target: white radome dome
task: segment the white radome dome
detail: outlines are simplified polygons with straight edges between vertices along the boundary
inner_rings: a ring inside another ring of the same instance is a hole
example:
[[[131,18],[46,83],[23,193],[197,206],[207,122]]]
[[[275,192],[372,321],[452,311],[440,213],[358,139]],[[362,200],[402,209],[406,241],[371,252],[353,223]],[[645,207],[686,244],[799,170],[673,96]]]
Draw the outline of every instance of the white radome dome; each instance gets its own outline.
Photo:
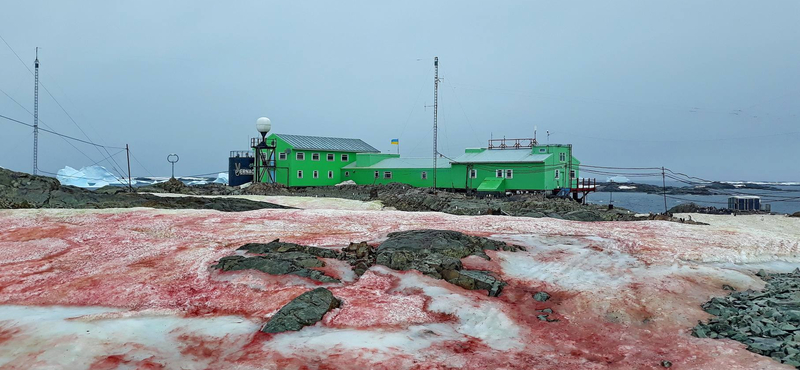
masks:
[[[265,134],[269,132],[271,128],[271,122],[269,118],[265,117],[262,117],[257,119],[256,125],[257,131],[263,134]]]

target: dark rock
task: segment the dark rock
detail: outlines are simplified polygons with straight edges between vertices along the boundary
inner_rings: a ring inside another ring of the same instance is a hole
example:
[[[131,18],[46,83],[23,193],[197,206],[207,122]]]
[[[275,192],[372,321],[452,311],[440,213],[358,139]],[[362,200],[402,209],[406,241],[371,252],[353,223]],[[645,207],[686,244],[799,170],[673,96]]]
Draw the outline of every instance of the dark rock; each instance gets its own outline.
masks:
[[[665,361],[661,361],[660,365],[665,368],[669,368],[673,365],[672,364],[670,361],[664,360]]]
[[[733,287],[727,284],[723,284],[722,288],[725,290],[731,291],[735,291],[737,290]]]
[[[251,269],[260,271],[274,275],[294,275],[308,278],[325,283],[337,283],[341,281],[326,275],[320,271],[311,269],[315,267],[321,267],[325,266],[324,262],[320,260],[315,256],[301,252],[285,252],[283,253],[267,253],[261,256],[247,257],[235,255],[221,258],[216,265],[210,267],[225,271],[234,271]]]
[[[544,292],[538,292],[534,294],[533,297],[536,301],[543,302],[547,301],[550,297],[550,296],[548,293]]]
[[[767,282],[763,291],[754,291],[734,292],[726,297],[716,297],[702,305],[703,309],[714,316],[705,323],[701,322],[691,330],[694,336],[702,338],[729,338],[745,344],[750,351],[773,358],[780,362],[800,368],[800,323],[800,275],[795,272],[784,274],[771,274],[761,270],[756,274]]]
[[[321,320],[326,313],[335,308],[339,307],[341,303],[328,289],[322,288],[317,288],[313,290],[302,294],[280,309],[267,323],[260,331],[267,333],[279,333],[287,331],[297,331],[306,326],[312,325]]]
[[[488,273],[480,271],[463,270],[461,259],[471,255],[476,255],[489,260],[484,250],[518,251],[524,248],[485,238],[471,236],[454,231],[442,230],[414,230],[388,234],[387,240],[380,244],[376,251],[375,263],[397,270],[417,270],[424,274],[438,279],[442,279],[466,289],[481,290],[487,290],[490,297],[499,295],[505,283]]]
[[[289,208],[283,206],[262,202],[257,202],[244,199],[217,198],[178,197],[172,198],[158,197],[153,195],[111,191],[107,188],[100,192],[69,186],[62,186],[57,179],[41,176],[36,176],[12,171],[0,168],[0,208],[63,208],[92,209],[145,207],[165,209],[210,209],[229,212],[246,211],[269,208]]]
[[[338,258],[339,254],[334,250],[316,247],[300,245],[292,243],[280,242],[280,239],[276,239],[266,244],[258,243],[249,243],[242,246],[237,250],[245,250],[253,254],[277,253],[296,252],[301,252],[310,255],[325,258]]]
[[[790,215],[790,217],[800,217],[800,211],[796,212]]]
[[[354,272],[359,276],[363,275],[371,266],[375,264],[376,257],[375,248],[364,242],[359,243],[352,243],[347,247],[343,248],[339,258],[348,261],[353,268]]]

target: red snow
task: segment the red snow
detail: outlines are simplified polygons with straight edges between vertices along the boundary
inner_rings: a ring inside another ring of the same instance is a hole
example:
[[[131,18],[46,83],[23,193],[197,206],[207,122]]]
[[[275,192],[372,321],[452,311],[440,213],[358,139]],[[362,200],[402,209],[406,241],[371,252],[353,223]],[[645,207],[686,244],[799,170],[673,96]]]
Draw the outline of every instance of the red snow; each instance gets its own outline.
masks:
[[[620,280],[618,287],[600,284],[597,289],[577,289],[551,281],[505,276],[500,259],[514,259],[514,253],[488,251],[491,261],[472,256],[462,260],[466,268],[492,271],[510,283],[499,298],[487,297],[484,292],[469,291],[411,272],[384,273],[373,269],[354,281],[326,285],[344,304],[330,313],[316,326],[332,331],[345,330],[340,343],[318,352],[311,348],[287,352],[271,347],[274,341],[303,333],[269,335],[254,332],[247,345],[234,338],[175,332],[174,339],[185,361],[204,361],[208,368],[329,369],[442,369],[446,368],[551,369],[658,369],[662,360],[671,361],[675,368],[715,368],[742,369],[778,367],[773,360],[750,353],[736,342],[693,338],[687,332],[697,321],[708,317],[698,306],[712,296],[723,295],[721,283],[740,284],[706,272],[665,273]],[[428,228],[448,229],[515,242],[520,234],[575,240],[593,253],[610,258],[621,252],[648,266],[665,266],[710,255],[734,258],[748,248],[748,238],[716,234],[700,227],[660,222],[614,223],[584,223],[545,219],[453,216],[435,213],[312,210],[266,210],[242,213],[225,213],[206,211],[38,211],[0,211],[0,304],[47,306],[101,306],[135,310],[171,310],[181,317],[208,317],[238,315],[261,323],[292,299],[320,283],[294,276],[272,276],[255,271],[219,272],[208,267],[246,242],[266,242],[279,237],[282,241],[334,248],[346,246],[350,241],[375,241],[394,231]],[[126,356],[130,343],[112,343],[101,349],[107,353],[90,361],[89,369],[140,368],[173,368],[161,352],[147,358]],[[495,341],[462,334],[463,328],[490,324],[478,314],[485,307],[498,307],[519,333],[515,336],[504,326],[485,328],[498,336],[510,335],[514,345],[506,349]],[[575,254],[568,249],[526,247],[538,263],[575,264]],[[430,345],[413,350],[368,342],[357,349],[361,333],[371,340],[430,341]],[[0,350],[14,345],[14,338],[27,330],[0,319]],[[440,289],[468,300],[441,312],[441,297],[428,296],[425,288]],[[774,248],[773,254],[798,254],[798,242],[762,240],[759,248]],[[458,338],[450,339],[433,331],[418,339],[410,328],[421,325],[449,326]],[[8,360],[9,367],[36,364],[40,353],[21,352]],[[347,266],[342,261],[326,260],[327,266],[321,270],[335,277],[344,278]],[[595,272],[625,276],[634,274],[627,266],[598,266]],[[412,275],[427,285],[399,290],[400,281]],[[539,290],[552,294],[547,302],[536,302],[531,296]],[[552,308],[551,323],[537,319],[543,308]],[[582,236],[596,236],[603,239],[586,241]]]

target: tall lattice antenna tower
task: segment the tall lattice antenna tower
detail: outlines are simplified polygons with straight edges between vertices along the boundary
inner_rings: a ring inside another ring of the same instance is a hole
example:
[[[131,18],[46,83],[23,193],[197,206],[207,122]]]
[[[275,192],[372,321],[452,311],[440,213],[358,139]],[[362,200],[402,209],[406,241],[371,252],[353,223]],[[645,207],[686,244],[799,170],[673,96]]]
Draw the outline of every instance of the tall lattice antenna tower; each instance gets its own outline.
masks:
[[[34,132],[33,155],[33,174],[36,175],[38,171],[38,98],[39,76],[39,68],[38,51],[38,47],[36,48],[35,69],[34,107]]]
[[[438,74],[438,57],[435,57],[434,60],[435,74],[434,85],[434,94],[433,127],[433,190],[435,194],[437,188],[436,184],[437,176],[438,142],[438,129],[437,125],[438,113],[438,85],[440,81]]]

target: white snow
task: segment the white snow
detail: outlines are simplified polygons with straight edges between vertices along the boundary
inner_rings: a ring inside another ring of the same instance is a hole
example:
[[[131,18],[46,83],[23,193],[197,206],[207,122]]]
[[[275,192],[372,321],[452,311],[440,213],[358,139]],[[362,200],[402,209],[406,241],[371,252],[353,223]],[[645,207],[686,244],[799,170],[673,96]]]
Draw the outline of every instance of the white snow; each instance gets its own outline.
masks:
[[[288,196],[238,195],[191,195],[191,197],[216,198],[235,198],[277,204],[290,207],[303,209],[338,210],[380,210],[384,209],[381,202],[377,201],[362,201],[340,198],[318,197]],[[190,195],[169,193],[152,193],[152,195],[163,197],[185,197]]]
[[[62,185],[68,185],[85,188],[98,188],[109,185],[123,185],[117,177],[102,166],[96,165],[83,167],[79,171],[67,165],[62,169],[58,170],[56,178],[60,181]]]
[[[126,358],[137,362],[153,356],[156,360],[165,361],[176,368],[204,368],[209,365],[202,359],[182,355],[181,350],[191,343],[179,340],[182,335],[222,338],[226,336],[232,345],[227,348],[226,353],[233,352],[259,330],[259,324],[234,316],[221,316],[206,318],[178,318],[171,312],[161,312],[131,313],[112,308],[96,307],[30,306],[0,305],[0,326],[6,330],[21,330],[20,334],[14,336],[14,346],[0,346],[0,365],[28,367],[33,363],[17,363],[26,357],[20,355],[20,350],[29,353],[36,353],[36,368],[69,369],[88,368],[96,357],[105,356],[116,349],[127,348]],[[146,346],[126,345],[129,343],[146,343]]]
[[[416,273],[398,274],[386,268],[380,267],[374,269],[383,273],[393,274],[401,279],[397,289],[421,289],[423,293],[432,298],[427,308],[431,311],[454,315],[460,319],[454,330],[461,334],[478,338],[494,349],[505,350],[523,346],[519,340],[521,327],[506,315],[497,303],[486,300],[477,301],[448,289],[429,283],[433,279]]]
[[[356,185],[356,183],[352,180],[348,180],[344,181],[335,185],[335,186],[350,185]]]

